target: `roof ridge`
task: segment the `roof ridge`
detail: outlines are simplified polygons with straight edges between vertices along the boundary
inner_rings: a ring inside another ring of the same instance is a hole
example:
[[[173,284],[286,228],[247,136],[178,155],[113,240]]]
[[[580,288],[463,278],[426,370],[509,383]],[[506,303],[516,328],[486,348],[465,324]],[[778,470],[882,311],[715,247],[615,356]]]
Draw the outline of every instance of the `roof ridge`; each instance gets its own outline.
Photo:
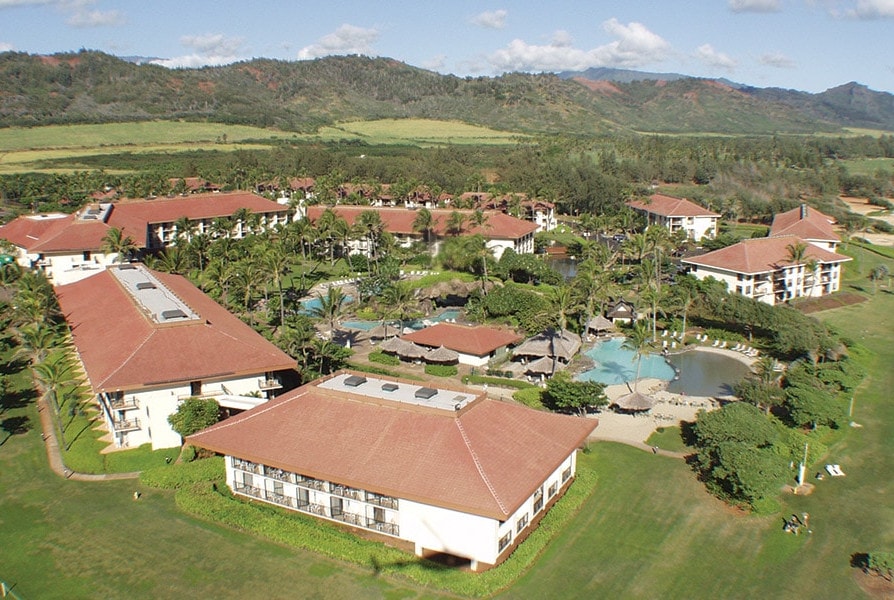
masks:
[[[508,515],[509,512],[502,501],[499,495],[487,476],[482,465],[475,452],[467,435],[459,417],[456,417],[454,421],[466,447],[473,461],[480,476],[497,504],[504,515]]]
[[[158,330],[152,327],[149,332],[149,333],[143,341],[135,347],[133,351],[112,371],[101,381],[99,382],[97,387],[102,388],[105,384],[108,381],[117,373],[122,370],[127,363],[145,346]]]

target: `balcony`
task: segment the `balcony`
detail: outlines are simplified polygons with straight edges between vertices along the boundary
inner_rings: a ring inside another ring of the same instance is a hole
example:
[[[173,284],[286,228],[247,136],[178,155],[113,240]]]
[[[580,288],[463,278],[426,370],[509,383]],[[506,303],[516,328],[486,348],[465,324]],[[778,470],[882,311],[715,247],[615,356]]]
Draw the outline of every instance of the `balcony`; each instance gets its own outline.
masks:
[[[262,391],[266,391],[280,389],[282,388],[282,384],[276,379],[271,378],[269,379],[259,379],[258,382],[259,389]]]
[[[342,512],[341,514],[335,515],[331,518],[353,525],[365,527],[367,526],[366,519],[361,515],[354,514]]]
[[[361,490],[341,485],[334,485],[332,488],[331,493],[346,498],[364,501],[364,495]]]
[[[370,504],[377,505],[386,508],[397,510],[398,508],[398,500],[395,498],[367,492],[365,501]]]
[[[112,410],[130,410],[139,409],[135,395],[130,397],[114,398],[108,401],[109,408]]]
[[[112,426],[115,432],[119,433],[137,430],[141,429],[139,419],[135,418],[133,419],[116,419],[112,421]]]
[[[264,475],[271,478],[288,483],[295,483],[295,477],[293,473],[280,469],[264,466]]]
[[[239,459],[233,459],[233,464],[234,468],[247,472],[257,474],[263,474],[263,471],[261,465],[252,462]]]
[[[264,497],[260,488],[239,483],[234,483],[234,492],[260,499]]]
[[[395,536],[399,536],[399,526],[395,524],[378,521],[371,519],[367,519],[366,526],[369,529],[382,533]]]
[[[292,497],[288,497],[281,493],[267,491],[265,494],[267,501],[283,506],[291,508],[296,508],[297,506],[296,499]]]
[[[312,478],[300,477],[299,475],[297,483],[300,486],[307,488],[325,492],[329,491],[327,482],[320,480]]]
[[[323,505],[319,504],[311,503],[304,504],[299,502],[298,507],[297,505],[298,510],[312,514],[320,516],[328,516],[327,511],[327,507]]]

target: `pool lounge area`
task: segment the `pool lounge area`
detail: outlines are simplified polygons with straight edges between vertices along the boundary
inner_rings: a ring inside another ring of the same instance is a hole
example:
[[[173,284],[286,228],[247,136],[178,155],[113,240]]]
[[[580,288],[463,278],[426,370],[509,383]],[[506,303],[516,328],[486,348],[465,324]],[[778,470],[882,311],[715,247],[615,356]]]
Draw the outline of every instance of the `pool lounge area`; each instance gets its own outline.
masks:
[[[415,330],[419,330],[437,323],[446,321],[450,322],[454,321],[460,317],[461,313],[460,309],[451,308],[447,309],[436,315],[420,319],[409,320],[402,323],[396,320],[387,321],[387,326],[395,328],[395,333],[398,333],[407,327]],[[352,320],[341,322],[342,327],[359,330],[368,331],[382,324],[382,321]]]

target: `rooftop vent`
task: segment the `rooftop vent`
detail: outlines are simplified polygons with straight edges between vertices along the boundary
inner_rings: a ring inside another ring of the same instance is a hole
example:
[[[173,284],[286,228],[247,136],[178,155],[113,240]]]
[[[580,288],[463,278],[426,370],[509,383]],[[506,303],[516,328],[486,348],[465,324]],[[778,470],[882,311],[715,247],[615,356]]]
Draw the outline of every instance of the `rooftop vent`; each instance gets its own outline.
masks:
[[[347,377],[344,381],[344,385],[347,387],[357,387],[367,382],[367,378],[363,376],[354,375]]]
[[[438,390],[436,389],[426,387],[422,387],[414,393],[415,398],[428,400],[438,394]]]
[[[157,287],[154,283],[147,281],[141,282],[136,283],[136,289],[139,290],[157,289]]]
[[[382,390],[386,392],[391,392],[395,391],[400,388],[397,384],[391,383],[386,383],[381,386]]]
[[[136,266],[133,264],[122,264],[118,266],[119,271],[120,270],[136,270]]]
[[[175,319],[188,318],[185,312],[179,309],[171,309],[169,310],[165,310],[161,312],[161,319],[164,321]]]

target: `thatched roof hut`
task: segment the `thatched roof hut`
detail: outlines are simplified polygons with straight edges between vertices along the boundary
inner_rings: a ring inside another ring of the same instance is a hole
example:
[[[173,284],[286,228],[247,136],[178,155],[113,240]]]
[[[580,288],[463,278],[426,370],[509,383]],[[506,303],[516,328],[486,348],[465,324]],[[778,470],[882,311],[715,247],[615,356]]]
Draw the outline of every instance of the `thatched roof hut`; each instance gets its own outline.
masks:
[[[421,359],[426,355],[427,351],[425,348],[414,343],[401,340],[402,346],[396,351],[399,357],[407,359]]]
[[[619,397],[612,402],[613,405],[622,410],[631,411],[647,411],[652,409],[658,403],[655,398],[639,392],[632,392]]]
[[[555,357],[566,363],[581,349],[581,337],[567,330],[559,331],[549,330],[530,338],[514,349],[514,356],[547,357]]]
[[[537,375],[544,374],[553,374],[555,366],[554,358],[545,356],[526,364],[524,372]]]
[[[601,314],[595,316],[588,321],[586,325],[586,330],[596,332],[606,331],[612,329],[615,325],[608,319]]]
[[[381,351],[389,353],[398,353],[400,349],[404,347],[408,342],[406,342],[397,337],[392,337],[382,343],[379,347]]]
[[[458,362],[459,357],[458,353],[443,346],[441,346],[427,352],[423,358],[426,362],[433,363],[451,364]]]

